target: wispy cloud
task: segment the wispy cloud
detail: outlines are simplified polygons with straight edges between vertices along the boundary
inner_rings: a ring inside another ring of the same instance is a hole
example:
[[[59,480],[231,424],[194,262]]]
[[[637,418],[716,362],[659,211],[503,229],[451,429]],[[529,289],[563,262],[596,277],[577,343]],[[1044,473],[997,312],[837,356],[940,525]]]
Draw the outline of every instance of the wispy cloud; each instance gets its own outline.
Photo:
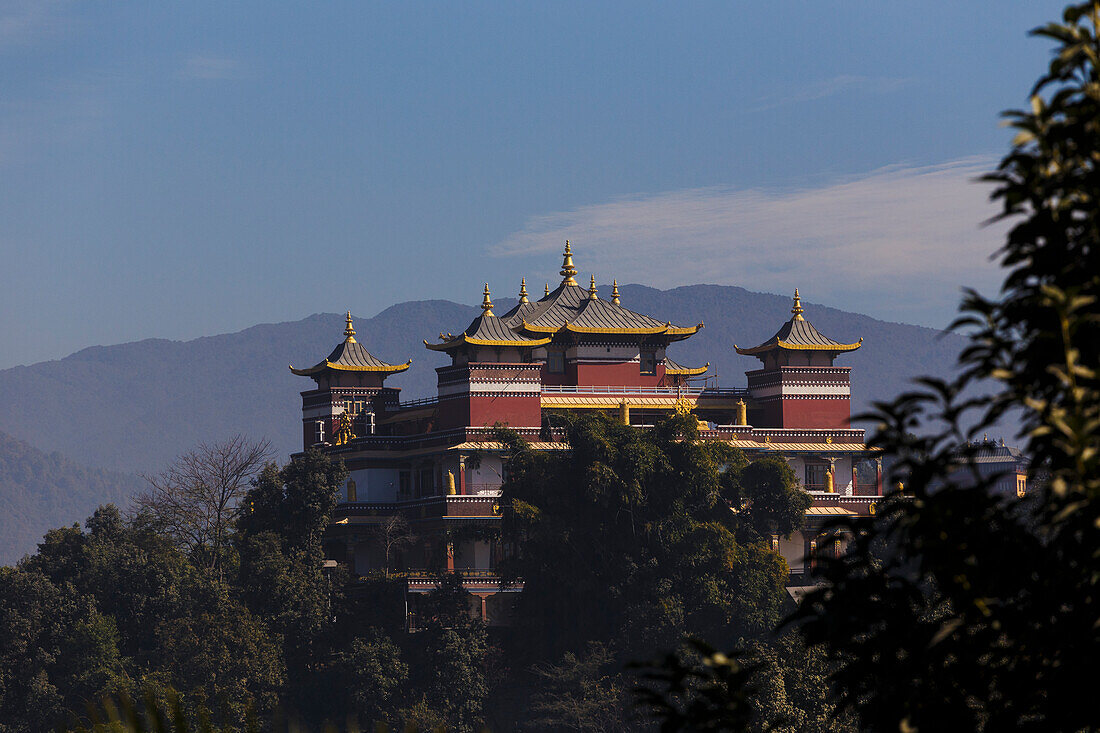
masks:
[[[247,77],[247,71],[241,62],[233,58],[218,56],[197,54],[186,59],[178,73],[179,78],[191,80],[239,80]]]
[[[969,158],[929,167],[893,167],[822,187],[789,192],[715,187],[635,196],[531,218],[525,227],[490,249],[499,256],[558,252],[565,237],[574,241],[578,265],[605,281],[613,278],[665,287],[695,283],[732,284],[763,291],[786,293],[799,286],[807,299],[891,319],[940,326],[951,320],[963,285],[990,290],[1000,279],[989,258],[1003,240],[1004,226],[980,227],[996,210],[988,201],[989,187],[972,182],[994,164],[989,158]]]
[[[819,100],[847,93],[856,92],[866,94],[886,94],[900,90],[914,83],[914,79],[906,77],[873,77],[857,75],[838,75],[831,78],[811,82],[785,90],[758,100],[758,104],[750,111],[762,111],[788,105]]]
[[[38,41],[43,38],[62,34],[71,27],[72,21],[63,11],[70,3],[59,0],[5,0],[0,5],[0,48],[7,46],[24,46]]]

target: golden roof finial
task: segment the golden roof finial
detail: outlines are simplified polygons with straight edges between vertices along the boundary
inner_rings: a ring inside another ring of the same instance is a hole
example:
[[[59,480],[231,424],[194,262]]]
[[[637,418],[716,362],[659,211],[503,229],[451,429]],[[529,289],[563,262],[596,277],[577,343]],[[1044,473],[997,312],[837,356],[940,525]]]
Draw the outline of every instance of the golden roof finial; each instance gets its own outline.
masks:
[[[617,283],[617,279],[613,280],[612,303],[615,305],[620,305],[620,296]]]
[[[550,289],[548,285],[548,283],[545,284],[545,289],[544,296],[548,297],[550,294]]]
[[[560,272],[564,279],[563,282],[564,285],[577,285],[575,278],[577,271],[573,264],[570,243],[566,239],[562,268]]]
[[[345,336],[345,341],[351,343],[355,343],[356,341],[354,337],[356,332],[353,327],[352,316],[349,309],[346,314],[346,327],[344,332]]]
[[[496,315],[493,312],[493,304],[490,297],[490,291],[487,283],[485,283],[483,295],[483,300],[481,307],[483,311],[483,315],[492,317]]]
[[[594,300],[598,299],[595,278],[592,274],[590,285],[588,292],[588,297],[590,300]]]
[[[801,305],[800,297],[798,289],[796,288],[794,293],[793,302],[793,306],[791,312],[796,320],[803,320],[803,309]]]
[[[521,279],[521,286],[519,294],[519,303],[528,303],[529,301],[528,294],[526,288],[525,281],[525,277]]]

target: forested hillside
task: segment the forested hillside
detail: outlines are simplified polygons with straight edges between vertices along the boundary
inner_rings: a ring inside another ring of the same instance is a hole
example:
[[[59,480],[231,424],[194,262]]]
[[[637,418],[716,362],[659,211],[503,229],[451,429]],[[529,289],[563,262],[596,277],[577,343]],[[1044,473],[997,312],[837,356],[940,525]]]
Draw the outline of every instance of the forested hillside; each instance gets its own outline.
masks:
[[[32,550],[47,528],[72,524],[85,518],[101,503],[122,502],[142,486],[143,481],[137,476],[87,467],[74,463],[58,453],[45,453],[4,433],[0,433],[0,552],[0,564],[10,564]]]

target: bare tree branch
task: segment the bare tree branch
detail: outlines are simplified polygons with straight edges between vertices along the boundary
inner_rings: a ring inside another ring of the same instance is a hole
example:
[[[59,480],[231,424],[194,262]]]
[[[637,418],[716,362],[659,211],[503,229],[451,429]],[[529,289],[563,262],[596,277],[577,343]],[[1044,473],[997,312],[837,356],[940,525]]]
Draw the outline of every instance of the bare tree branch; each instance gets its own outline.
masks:
[[[239,501],[248,489],[253,478],[273,452],[267,439],[254,443],[240,434],[223,442],[211,444],[202,444],[180,456],[160,474],[145,477],[151,488],[137,497],[133,503],[138,510],[147,512],[157,519],[180,546],[190,554],[216,568],[239,508]]]

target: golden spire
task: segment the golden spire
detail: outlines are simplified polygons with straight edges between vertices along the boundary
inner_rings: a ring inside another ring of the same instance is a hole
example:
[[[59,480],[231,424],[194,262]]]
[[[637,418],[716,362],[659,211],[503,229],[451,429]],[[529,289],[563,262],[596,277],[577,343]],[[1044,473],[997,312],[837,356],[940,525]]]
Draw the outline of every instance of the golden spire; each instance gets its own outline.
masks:
[[[570,243],[566,239],[562,268],[560,272],[564,279],[563,282],[564,285],[577,285],[575,278],[577,271],[573,264]]]
[[[617,279],[613,280],[612,303],[615,305],[620,305],[620,296],[617,284]]]
[[[588,296],[589,300],[594,300],[598,299],[596,286],[594,274],[591,278],[590,286],[588,292]]]
[[[528,294],[526,288],[525,281],[525,277],[521,279],[521,286],[519,294],[519,303],[528,303],[529,301]]]
[[[495,317],[493,310],[493,304],[490,297],[490,293],[487,282],[485,285],[483,295],[483,300],[481,307],[483,311],[483,315],[486,316]]]
[[[550,295],[550,289],[547,282],[545,285],[545,289],[544,296],[547,297]]]
[[[801,305],[799,292],[796,287],[794,294],[793,301],[793,306],[791,312],[794,316],[794,320],[803,320],[803,309]]]
[[[345,336],[345,341],[349,343],[354,343],[357,341],[354,337],[356,332],[353,327],[352,317],[349,309],[346,314],[346,327],[344,332]]]

